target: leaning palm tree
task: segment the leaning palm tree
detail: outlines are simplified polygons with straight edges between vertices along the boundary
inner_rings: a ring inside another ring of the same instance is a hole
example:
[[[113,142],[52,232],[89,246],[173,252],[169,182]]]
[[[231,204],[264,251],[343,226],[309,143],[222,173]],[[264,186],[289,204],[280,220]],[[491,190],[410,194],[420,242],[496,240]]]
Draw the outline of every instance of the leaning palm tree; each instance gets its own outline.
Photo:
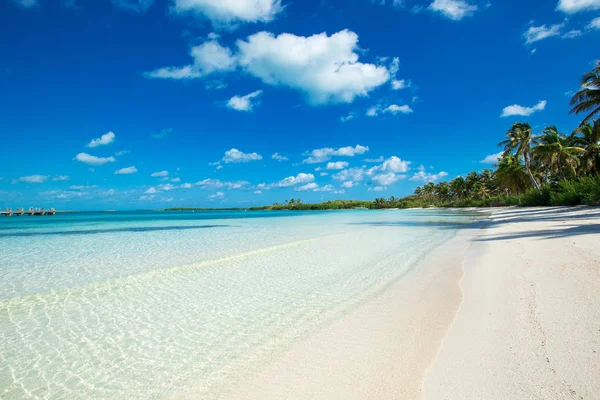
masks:
[[[498,163],[496,173],[497,182],[500,189],[505,191],[508,193],[516,193],[519,199],[520,204],[520,195],[526,192],[527,189],[531,187],[529,179],[524,167],[515,155],[508,155],[508,156],[501,158]]]
[[[573,107],[570,113],[575,114],[586,113],[587,115],[580,124],[581,127],[588,122],[590,122],[595,118],[600,117],[600,60],[597,60],[594,68],[589,72],[583,75],[579,90],[574,95],[570,103]]]
[[[574,145],[585,149],[585,153],[582,154],[581,161],[582,172],[587,174],[600,175],[600,120],[597,120],[593,123],[587,123],[581,126],[572,135]]]
[[[579,156],[586,151],[582,148],[574,145],[574,141],[572,136],[569,137],[559,132],[555,126],[545,127],[539,139],[539,144],[534,150],[534,156],[543,164],[547,166],[551,173],[565,180],[567,176],[572,177],[577,175],[577,169],[579,165]]]
[[[530,125],[526,123],[516,122],[506,134],[506,139],[498,145],[504,147],[504,152],[503,157],[510,155],[514,152],[518,159],[523,159],[524,161],[525,170],[530,180],[532,185],[541,196],[541,189],[539,183],[534,177],[531,170],[531,149],[535,143],[535,139]]]

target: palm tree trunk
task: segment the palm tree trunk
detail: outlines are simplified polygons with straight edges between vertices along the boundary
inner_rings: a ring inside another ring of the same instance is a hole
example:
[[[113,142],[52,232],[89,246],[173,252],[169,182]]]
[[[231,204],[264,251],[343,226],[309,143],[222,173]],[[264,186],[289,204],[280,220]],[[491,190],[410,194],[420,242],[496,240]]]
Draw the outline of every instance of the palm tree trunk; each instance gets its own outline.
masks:
[[[540,195],[541,197],[541,189],[538,183],[535,179],[531,171],[530,166],[530,162],[528,153],[525,153],[524,156],[525,168],[531,182],[533,186],[536,190],[539,196]]]

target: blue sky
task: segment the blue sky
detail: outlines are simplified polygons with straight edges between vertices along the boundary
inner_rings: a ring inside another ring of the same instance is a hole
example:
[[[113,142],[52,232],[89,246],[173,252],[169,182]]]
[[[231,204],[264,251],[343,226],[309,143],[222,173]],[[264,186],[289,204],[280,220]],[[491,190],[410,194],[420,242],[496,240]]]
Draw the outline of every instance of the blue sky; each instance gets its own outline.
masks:
[[[406,195],[428,180],[447,179],[491,166],[504,132],[516,121],[529,122],[538,131],[550,123],[569,133],[580,119],[568,114],[570,95],[598,55],[600,34],[600,0],[506,1],[450,0],[130,0],[0,0],[0,137],[0,207],[51,206],[64,209],[129,209],[180,206],[239,207],[271,203],[293,197],[309,202],[333,199],[362,199]]]

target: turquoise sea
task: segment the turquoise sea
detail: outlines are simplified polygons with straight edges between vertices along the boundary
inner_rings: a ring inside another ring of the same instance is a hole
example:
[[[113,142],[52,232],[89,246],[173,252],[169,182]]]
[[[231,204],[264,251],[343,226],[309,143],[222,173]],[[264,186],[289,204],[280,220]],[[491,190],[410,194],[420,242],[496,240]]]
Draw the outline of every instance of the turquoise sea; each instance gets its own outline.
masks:
[[[353,211],[319,212],[246,212],[242,211],[73,213],[41,217],[0,217],[0,399],[51,399],[174,398],[193,390],[201,398],[226,398],[226,392],[242,378],[259,370],[290,347],[377,295],[388,285],[409,275],[423,255],[453,237],[457,231],[480,217],[476,214],[421,210]]]

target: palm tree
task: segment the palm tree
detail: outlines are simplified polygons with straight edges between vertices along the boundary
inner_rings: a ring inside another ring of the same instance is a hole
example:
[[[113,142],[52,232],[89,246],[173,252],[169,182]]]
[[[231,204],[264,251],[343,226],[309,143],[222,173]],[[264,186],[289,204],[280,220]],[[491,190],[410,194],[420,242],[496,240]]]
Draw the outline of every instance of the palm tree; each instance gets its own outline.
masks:
[[[599,175],[600,173],[600,120],[597,120],[593,123],[587,123],[579,127],[573,134],[573,144],[586,150],[582,155],[581,158],[581,165],[584,173],[589,173]]]
[[[504,190],[510,193],[516,193],[519,197],[519,204],[520,202],[520,194],[525,192],[529,186],[529,179],[519,159],[514,155],[509,155],[500,159],[497,166],[496,176],[498,184],[501,190]]]
[[[460,176],[450,182],[450,189],[454,198],[460,200],[464,199],[467,195],[467,191],[466,182],[464,178]]]
[[[533,187],[535,188],[539,195],[541,195],[540,185],[534,177],[531,170],[531,150],[535,142],[530,124],[517,122],[511,128],[506,134],[506,139],[498,145],[504,147],[504,158],[514,152],[518,159],[523,158],[526,172],[530,180]]]
[[[466,193],[468,197],[472,195],[474,191],[474,188],[477,183],[479,179],[477,172],[473,171],[471,171],[466,177],[465,181],[466,187]]]
[[[576,176],[577,168],[579,165],[579,155],[585,153],[584,149],[574,145],[574,141],[572,136],[569,137],[559,132],[555,126],[543,128],[542,135],[538,138],[539,142],[538,146],[534,149],[534,156],[553,173],[559,176],[565,181],[568,172],[570,176]]]
[[[600,116],[600,60],[597,60],[594,68],[583,76],[579,91],[574,94],[570,103],[573,107],[570,113],[572,114],[589,113],[583,120],[579,126],[582,126],[595,117]]]

